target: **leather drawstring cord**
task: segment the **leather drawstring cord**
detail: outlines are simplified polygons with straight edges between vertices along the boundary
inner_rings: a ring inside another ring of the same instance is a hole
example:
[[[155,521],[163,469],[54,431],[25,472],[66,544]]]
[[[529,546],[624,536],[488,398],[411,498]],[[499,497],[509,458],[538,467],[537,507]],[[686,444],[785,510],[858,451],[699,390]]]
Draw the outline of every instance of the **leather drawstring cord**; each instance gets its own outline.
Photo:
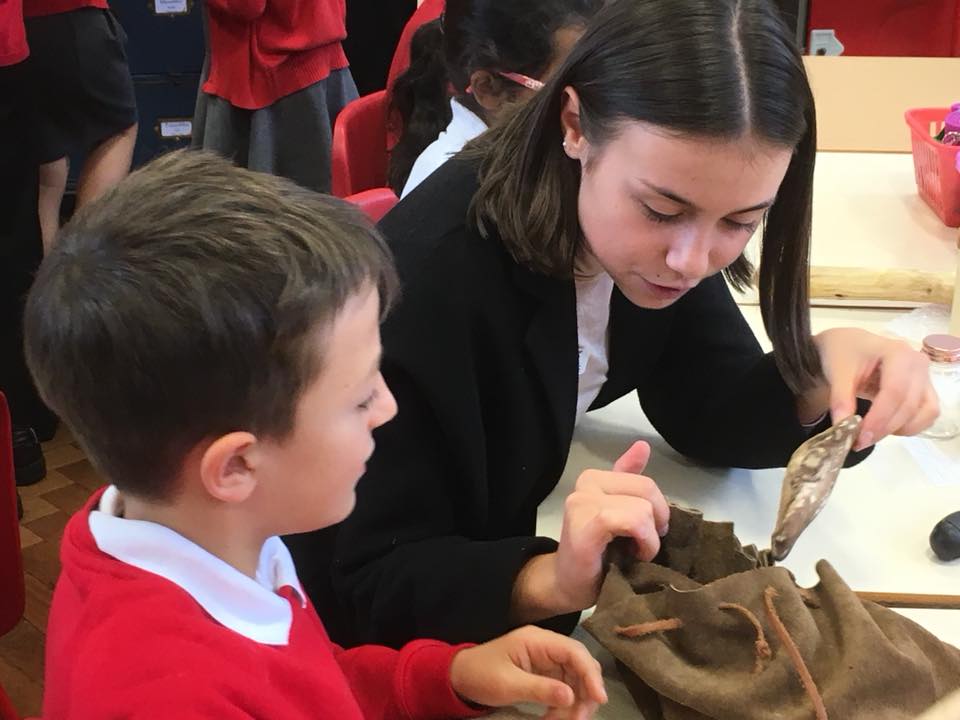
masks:
[[[656,620],[644,623],[625,626],[617,626],[612,629],[615,633],[623,637],[635,638],[642,637],[658,632],[678,629],[683,627],[683,622],[678,618],[667,618],[669,619]]]
[[[777,612],[774,600],[778,595],[776,588],[770,585],[764,592],[764,605],[769,620],[785,649],[806,693],[814,706],[816,720],[829,720],[825,704],[817,686],[795,642]],[[767,641],[761,624],[756,615],[743,605],[732,603],[721,603],[718,608],[737,612],[752,624],[756,632],[755,648],[756,658],[754,674],[759,673],[763,667],[763,661],[772,657],[771,649]],[[680,629],[685,625],[680,618],[668,618],[624,626],[615,626],[612,631],[621,637],[640,638],[660,632]]]
[[[806,692],[813,704],[817,720],[828,720],[826,707],[813,678],[806,665],[795,642],[776,611],[774,600],[778,595],[777,589],[771,586],[764,591],[764,602],[769,619],[785,648]]]
[[[754,669],[754,675],[762,670],[764,660],[770,658],[772,654],[761,624],[757,618],[750,610],[743,606],[735,603],[720,603],[719,608],[725,610],[732,610],[738,612],[752,624],[757,634],[755,642],[756,663]],[[613,631],[622,637],[639,638],[659,632],[673,630],[683,627],[683,621],[678,618],[667,618],[634,625],[613,627]]]
[[[753,626],[757,635],[755,642],[755,664],[753,673],[757,674],[761,672],[763,668],[763,661],[772,658],[772,653],[770,647],[766,639],[762,625],[754,613],[744,606],[736,603],[725,603],[720,603],[719,608],[723,610],[731,610],[739,613],[749,621]]]

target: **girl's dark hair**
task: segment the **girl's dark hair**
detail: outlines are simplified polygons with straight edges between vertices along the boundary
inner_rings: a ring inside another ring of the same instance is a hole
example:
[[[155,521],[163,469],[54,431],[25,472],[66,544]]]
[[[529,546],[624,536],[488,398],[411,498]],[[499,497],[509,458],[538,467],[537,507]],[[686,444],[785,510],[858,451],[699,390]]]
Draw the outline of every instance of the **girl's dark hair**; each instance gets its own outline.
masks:
[[[411,63],[407,70],[397,78],[390,92],[390,105],[388,116],[393,124],[402,130],[397,144],[392,148],[388,172],[388,184],[399,195],[419,154],[435,139],[451,120],[451,112],[448,101],[447,72],[443,56],[443,35],[440,20],[436,19],[421,26],[412,36],[410,50]]]
[[[579,95],[581,128],[590,145],[599,149],[615,137],[624,121],[643,121],[686,136],[728,141],[748,135],[795,151],[777,197],[764,222],[759,277],[761,313],[783,377],[795,391],[806,388],[819,373],[819,361],[809,335],[808,270],[813,175],[816,147],[814,100],[795,39],[770,0],[672,0],[665,2],[612,1],[595,17],[572,52],[540,92],[500,127],[467,146],[466,156],[481,157],[480,186],[470,211],[482,232],[493,225],[515,260],[545,274],[571,278],[582,238],[577,209],[581,166],[563,152],[560,116],[564,89],[571,86]],[[754,270],[743,256],[724,271],[737,289],[750,284]]]
[[[602,5],[602,0],[447,0],[442,18],[420,27],[411,39],[411,63],[407,71],[398,78],[391,90],[389,117],[403,129],[399,141],[392,151],[388,183],[399,194],[417,157],[440,133],[450,121],[449,91],[471,109],[478,109],[467,91],[472,73],[480,69],[522,73],[536,78],[545,71],[554,57],[554,32],[565,27],[584,25]],[[500,82],[504,92],[514,92],[518,89],[508,80]]]

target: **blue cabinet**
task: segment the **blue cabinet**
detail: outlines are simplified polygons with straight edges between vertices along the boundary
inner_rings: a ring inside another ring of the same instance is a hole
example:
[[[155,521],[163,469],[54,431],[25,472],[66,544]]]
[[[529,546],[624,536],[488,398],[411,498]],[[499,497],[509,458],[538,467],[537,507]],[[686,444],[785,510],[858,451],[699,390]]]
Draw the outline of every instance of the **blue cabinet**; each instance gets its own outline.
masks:
[[[139,121],[137,138],[131,167],[136,168],[158,155],[171,150],[189,146],[192,139],[192,121],[200,78],[199,74],[143,75],[133,78]],[[69,157],[69,174],[62,212],[64,219],[72,213],[77,181],[85,155],[77,154]]]
[[[125,30],[128,40],[126,47],[130,70],[134,76],[142,75],[200,73],[204,51],[202,16],[203,9],[199,0],[113,0],[110,8]]]
[[[134,167],[141,165],[157,155],[173,149],[190,145],[192,134],[192,121],[200,76],[196,74],[183,75],[139,76],[135,78],[135,91],[139,117],[139,127],[133,162]]]

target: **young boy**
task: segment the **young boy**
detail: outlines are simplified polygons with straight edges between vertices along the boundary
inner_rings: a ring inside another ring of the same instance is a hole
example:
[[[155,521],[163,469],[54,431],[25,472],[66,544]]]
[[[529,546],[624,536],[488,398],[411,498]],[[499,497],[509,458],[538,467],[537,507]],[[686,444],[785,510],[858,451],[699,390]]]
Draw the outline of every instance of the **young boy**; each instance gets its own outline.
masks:
[[[168,154],[132,176],[75,216],[42,266],[26,304],[27,359],[45,399],[58,411],[109,484],[69,521],[62,540],[62,573],[53,599],[47,639],[45,718],[122,718],[417,719],[476,716],[489,707],[529,701],[570,709],[571,717],[588,717],[605,697],[598,665],[579,643],[544,630],[526,627],[482,646],[452,646],[424,639],[397,650],[374,646],[344,650],[332,645],[298,581],[288,552],[277,536],[320,528],[345,519],[354,505],[354,488],[373,449],[372,431],[395,415],[396,405],[379,372],[379,318],[393,297],[396,281],[388,252],[374,229],[351,207],[278,178],[239,169],[211,155],[197,152]]]

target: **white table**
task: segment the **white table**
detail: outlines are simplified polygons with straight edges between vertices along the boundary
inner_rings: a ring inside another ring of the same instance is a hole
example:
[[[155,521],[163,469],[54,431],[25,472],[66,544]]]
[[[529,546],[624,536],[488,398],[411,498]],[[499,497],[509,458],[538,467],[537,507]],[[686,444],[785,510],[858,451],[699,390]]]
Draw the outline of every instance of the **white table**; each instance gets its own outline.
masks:
[[[899,437],[882,441],[871,456],[860,465],[842,472],[829,503],[802,536],[784,563],[804,586],[816,584],[815,561],[827,558],[849,585],[856,590],[960,594],[960,562],[940,563],[929,550],[928,537],[935,523],[950,512],[960,510],[960,475],[949,485],[935,485],[927,480]],[[733,521],[740,541],[768,548],[779,499],[783,470],[708,469],[694,465],[668,447],[645,418],[634,394],[587,415],[577,428],[567,466],[559,485],[541,507],[538,519],[538,534],[559,538],[564,500],[581,471],[589,467],[608,468],[636,439],[647,439],[654,450],[647,470],[672,502],[702,510],[707,519]],[[639,717],[639,713],[615,673],[611,657],[579,628],[576,636],[587,643],[604,665],[611,702],[601,710],[597,717],[615,719]],[[878,332],[897,314],[891,310],[814,309],[813,332],[832,326],[853,325]],[[903,610],[905,614],[947,642],[960,646],[960,610]],[[744,313],[759,338],[764,338],[757,307],[743,307]],[[503,712],[494,716],[503,720],[525,716]]]
[[[811,266],[856,267],[870,269],[910,269],[929,272],[951,272],[957,265],[957,230],[946,227],[920,197],[917,192],[911,155],[895,153],[864,153],[820,152],[817,156],[814,187],[811,258]],[[755,260],[759,258],[759,232],[748,245],[748,256]],[[751,290],[741,297],[742,302],[756,304],[756,292]]]
[[[912,155],[893,153],[855,153],[821,152],[817,155],[814,189],[812,236],[812,264],[819,266],[849,266],[912,269],[949,272],[955,266],[957,230],[946,227],[918,195],[914,175]]]

